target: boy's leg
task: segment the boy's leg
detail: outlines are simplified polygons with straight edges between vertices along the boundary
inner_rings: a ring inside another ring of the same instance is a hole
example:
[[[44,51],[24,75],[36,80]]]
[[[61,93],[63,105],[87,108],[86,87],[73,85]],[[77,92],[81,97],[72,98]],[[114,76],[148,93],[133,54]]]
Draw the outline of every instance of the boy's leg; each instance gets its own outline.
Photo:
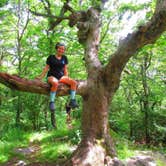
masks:
[[[76,102],[75,98],[77,85],[77,82],[69,77],[65,76],[63,76],[59,81],[60,83],[64,83],[65,84],[70,85],[71,88],[70,93],[70,101],[69,105],[71,108],[75,108],[79,106],[78,105]]]
[[[55,102],[56,93],[58,85],[58,80],[54,77],[50,76],[52,77],[48,77],[48,83],[51,84],[50,95],[49,110],[50,108],[51,114],[51,123],[54,128],[56,128],[56,124],[55,111],[55,107],[54,100]]]
[[[55,109],[54,101],[56,96],[56,93],[58,85],[58,81],[55,77],[51,76],[49,77],[48,78],[48,83],[51,84],[50,99],[49,107],[51,111],[54,111]]]

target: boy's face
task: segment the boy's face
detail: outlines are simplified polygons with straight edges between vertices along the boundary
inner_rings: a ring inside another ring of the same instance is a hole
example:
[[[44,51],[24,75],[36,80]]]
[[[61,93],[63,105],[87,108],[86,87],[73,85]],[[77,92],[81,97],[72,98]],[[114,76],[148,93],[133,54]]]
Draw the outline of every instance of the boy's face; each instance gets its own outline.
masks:
[[[65,51],[65,47],[63,46],[58,46],[57,51],[58,56],[59,55],[63,55]]]

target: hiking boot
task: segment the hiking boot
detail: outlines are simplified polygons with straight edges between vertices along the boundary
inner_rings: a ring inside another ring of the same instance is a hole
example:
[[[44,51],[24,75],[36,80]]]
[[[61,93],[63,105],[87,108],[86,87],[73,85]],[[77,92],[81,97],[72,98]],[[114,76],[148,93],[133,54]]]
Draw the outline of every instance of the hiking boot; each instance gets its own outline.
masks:
[[[54,102],[50,102],[49,105],[49,107],[51,111],[55,111],[55,106]]]
[[[75,99],[71,99],[69,103],[69,107],[73,108],[73,109],[78,107],[78,105]]]

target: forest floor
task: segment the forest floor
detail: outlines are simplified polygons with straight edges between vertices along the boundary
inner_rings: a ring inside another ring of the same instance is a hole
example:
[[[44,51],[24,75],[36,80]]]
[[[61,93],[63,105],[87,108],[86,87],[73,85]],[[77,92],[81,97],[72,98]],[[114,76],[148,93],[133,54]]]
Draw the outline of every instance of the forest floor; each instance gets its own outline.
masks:
[[[30,143],[28,147],[19,147],[14,149],[14,153],[17,155],[5,164],[2,165],[5,166],[60,166],[62,162],[66,160],[66,158],[59,158],[57,162],[42,162],[38,161],[38,154],[39,154],[41,149],[40,144],[41,143],[31,142]],[[166,160],[166,155],[164,155],[160,153],[155,151],[145,150],[135,150],[134,152],[135,156],[151,156],[154,160],[155,161],[157,166],[165,166]],[[74,148],[73,151],[75,148],[74,146]]]
[[[38,161],[38,154],[39,154],[41,149],[40,144],[41,143],[30,142],[29,146],[27,147],[19,147],[14,149],[15,157],[14,157],[11,159],[6,163],[1,166],[59,166],[61,165],[57,164],[61,162],[65,159],[60,159],[57,161],[58,163],[52,162],[53,163],[49,162],[48,163],[46,162],[42,162]]]
[[[153,159],[155,164],[158,166],[166,166],[166,155],[163,154],[157,151],[147,150],[137,150],[133,153],[135,153],[135,156],[144,156],[142,157],[147,156],[149,156]]]
[[[58,120],[58,128],[59,129],[55,130],[51,128],[48,130],[44,130],[33,132],[27,132],[23,131],[18,128],[7,131],[9,132],[5,132],[4,136],[0,144],[0,166],[61,166],[63,162],[67,160],[76,148],[81,139],[81,134],[79,129],[80,124],[76,121],[72,120],[72,124],[66,124],[66,119],[63,114],[57,118]],[[166,161],[165,148],[156,147],[152,150],[147,149],[145,145],[135,145],[134,143],[122,138],[117,134],[112,132],[111,134],[114,136],[114,142],[115,140],[116,149],[118,153],[118,158],[124,162],[132,157],[143,156],[150,156],[155,162],[157,166],[166,166]],[[5,160],[1,160],[3,156],[5,156]],[[63,119],[62,120],[62,115],[63,115]]]
[[[62,154],[61,155],[57,154],[58,155],[53,154],[52,156],[52,148],[51,150],[49,146],[50,146],[55,149],[55,153],[61,153],[56,151],[56,143],[58,143],[63,144],[65,140],[67,142],[69,141],[69,137],[67,136],[65,132],[64,133],[56,132],[57,133],[61,133],[59,134],[61,135],[57,134],[57,136],[53,135],[54,131],[53,128],[51,131],[45,132],[48,134],[48,138],[46,137],[46,140],[43,144],[43,141],[45,138],[41,138],[39,137],[45,135],[45,133],[41,133],[41,136],[39,133],[35,136],[29,140],[27,145],[25,145],[17,147],[17,146],[10,152],[12,155],[12,156],[6,163],[2,164],[0,162],[0,166],[61,166],[61,162],[62,164],[65,160],[66,161],[68,154],[66,154],[62,149]],[[48,156],[48,159],[45,155],[41,160],[42,149],[43,145],[47,147],[44,149],[48,148],[49,154],[51,157]],[[67,147],[71,154],[73,150],[74,151],[77,146],[75,145],[71,145]],[[71,124],[67,124],[68,131],[71,131],[73,128]],[[55,148],[54,146],[55,143]],[[56,156],[59,155],[58,157]],[[54,158],[53,160],[51,159]],[[44,157],[44,161],[43,159]]]

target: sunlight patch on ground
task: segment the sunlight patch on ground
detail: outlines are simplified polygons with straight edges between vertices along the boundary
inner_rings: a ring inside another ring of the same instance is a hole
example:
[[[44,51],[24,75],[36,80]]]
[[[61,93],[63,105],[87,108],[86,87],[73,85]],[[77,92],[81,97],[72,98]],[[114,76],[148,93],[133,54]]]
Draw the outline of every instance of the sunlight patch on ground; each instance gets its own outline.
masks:
[[[39,142],[46,137],[50,136],[51,134],[52,133],[44,132],[35,132],[37,133],[33,133],[30,137],[29,139],[30,143],[37,141]]]
[[[53,143],[48,143],[41,146],[41,151],[39,155],[39,157],[40,159],[45,161],[46,160],[51,161],[49,160],[55,161],[60,158],[62,159],[66,159],[68,155],[72,154],[71,153],[70,148],[71,150],[71,145],[68,143],[57,142]]]
[[[4,155],[1,155],[0,153],[0,163],[2,163],[8,160],[8,157]]]

